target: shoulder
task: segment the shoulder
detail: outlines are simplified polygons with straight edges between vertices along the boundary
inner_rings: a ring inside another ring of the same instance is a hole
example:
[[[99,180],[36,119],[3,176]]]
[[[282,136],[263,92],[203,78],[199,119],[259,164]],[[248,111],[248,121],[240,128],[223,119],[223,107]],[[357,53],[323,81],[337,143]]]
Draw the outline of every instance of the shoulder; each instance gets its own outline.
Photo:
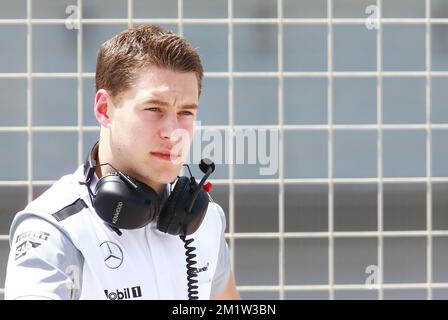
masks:
[[[209,215],[214,218],[218,224],[219,222],[220,228],[224,231],[226,227],[226,217],[224,211],[220,205],[218,203],[211,201],[208,206],[207,215]]]
[[[200,237],[198,236],[203,236],[210,240],[212,238],[220,239],[226,227],[226,220],[224,212],[220,205],[216,203],[211,201],[208,206],[207,211],[199,229],[196,231],[195,236]]]
[[[28,204],[23,211],[26,212],[31,212],[52,214],[55,213],[61,209],[77,200],[79,198],[78,185],[79,176],[78,171],[75,173],[63,176],[41,195],[37,198]]]
[[[55,222],[42,216],[23,213],[11,229],[10,236],[10,244],[11,250],[9,255],[5,285],[5,298],[14,299],[21,297],[37,296],[53,299],[71,299],[80,293],[69,286],[82,273],[83,257],[64,230]]]
[[[26,206],[23,210],[18,212],[14,217],[10,229],[10,234],[11,238],[15,234],[20,231],[26,232],[27,229],[36,228],[36,227],[52,229],[54,234],[56,230],[64,236],[68,236],[64,229],[62,224],[58,223],[57,213],[73,205],[79,198],[79,194],[77,191],[77,187],[75,184],[75,174],[71,174],[62,177],[41,195]]]
[[[36,247],[43,245],[43,247],[48,246],[45,244],[49,243],[48,247],[58,247],[63,248],[68,245],[72,246],[72,243],[68,235],[61,226],[59,226],[55,220],[54,223],[51,219],[47,219],[43,216],[32,214],[27,214],[23,213],[12,225],[10,231],[10,243],[12,248],[17,250],[15,260],[19,259],[21,255],[25,255],[25,252],[20,252],[21,247],[31,246]]]

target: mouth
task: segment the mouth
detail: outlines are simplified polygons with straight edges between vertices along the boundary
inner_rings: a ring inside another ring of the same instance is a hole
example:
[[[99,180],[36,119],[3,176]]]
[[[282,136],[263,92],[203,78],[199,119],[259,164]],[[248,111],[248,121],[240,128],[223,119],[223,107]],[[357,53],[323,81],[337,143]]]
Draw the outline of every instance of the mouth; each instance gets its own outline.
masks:
[[[151,155],[157,158],[162,160],[169,161],[173,162],[178,160],[182,157],[180,155],[172,154],[168,152],[151,152]]]

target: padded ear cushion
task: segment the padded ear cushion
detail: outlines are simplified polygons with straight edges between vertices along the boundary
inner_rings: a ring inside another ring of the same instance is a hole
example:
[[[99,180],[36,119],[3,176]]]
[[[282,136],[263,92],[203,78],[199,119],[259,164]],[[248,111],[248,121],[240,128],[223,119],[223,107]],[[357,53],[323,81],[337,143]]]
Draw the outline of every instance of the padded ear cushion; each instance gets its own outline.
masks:
[[[151,188],[145,184],[135,179],[131,179],[138,186],[137,190],[131,189],[125,181],[116,173],[112,173],[104,176],[99,180],[95,188],[95,196],[93,200],[93,205],[98,215],[107,223],[120,229],[135,229],[143,227],[155,219],[159,210],[160,201],[157,193]]]
[[[209,201],[209,197],[206,191],[201,188],[198,195],[192,208],[191,213],[186,216],[184,222],[187,225],[186,234],[189,235],[197,231],[201,224],[206,214],[208,207]]]
[[[186,207],[182,208],[182,203],[185,203],[184,199],[187,195],[189,187],[189,178],[185,177],[180,177],[176,183],[174,188],[163,206],[159,215],[157,222],[157,227],[159,231],[166,233],[177,235],[181,233],[181,227],[180,223],[183,221],[186,211]],[[185,206],[188,204],[184,204]]]

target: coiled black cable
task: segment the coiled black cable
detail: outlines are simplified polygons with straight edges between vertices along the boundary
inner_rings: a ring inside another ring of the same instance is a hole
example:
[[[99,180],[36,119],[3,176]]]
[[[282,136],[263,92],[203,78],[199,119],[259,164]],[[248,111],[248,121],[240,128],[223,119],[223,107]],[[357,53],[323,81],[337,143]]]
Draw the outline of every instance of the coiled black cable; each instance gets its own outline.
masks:
[[[198,263],[194,260],[193,260],[196,256],[196,254],[192,253],[197,248],[189,245],[195,240],[193,238],[186,240],[186,235],[179,235],[180,239],[184,242],[184,247],[186,250],[185,254],[186,256],[187,279],[188,293],[188,300],[198,300],[198,280],[194,279],[198,276],[195,266],[194,268],[193,266]]]

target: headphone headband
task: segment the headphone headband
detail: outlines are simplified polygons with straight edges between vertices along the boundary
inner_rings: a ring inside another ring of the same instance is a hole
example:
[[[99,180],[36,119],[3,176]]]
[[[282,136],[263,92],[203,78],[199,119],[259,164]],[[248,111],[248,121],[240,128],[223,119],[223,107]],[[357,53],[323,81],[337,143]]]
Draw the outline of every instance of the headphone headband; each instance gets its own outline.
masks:
[[[83,167],[84,171],[84,175],[86,179],[86,183],[89,185],[95,171],[95,166],[96,168],[97,164],[96,158],[98,154],[99,145],[99,141],[97,141],[88,154],[84,163]]]

